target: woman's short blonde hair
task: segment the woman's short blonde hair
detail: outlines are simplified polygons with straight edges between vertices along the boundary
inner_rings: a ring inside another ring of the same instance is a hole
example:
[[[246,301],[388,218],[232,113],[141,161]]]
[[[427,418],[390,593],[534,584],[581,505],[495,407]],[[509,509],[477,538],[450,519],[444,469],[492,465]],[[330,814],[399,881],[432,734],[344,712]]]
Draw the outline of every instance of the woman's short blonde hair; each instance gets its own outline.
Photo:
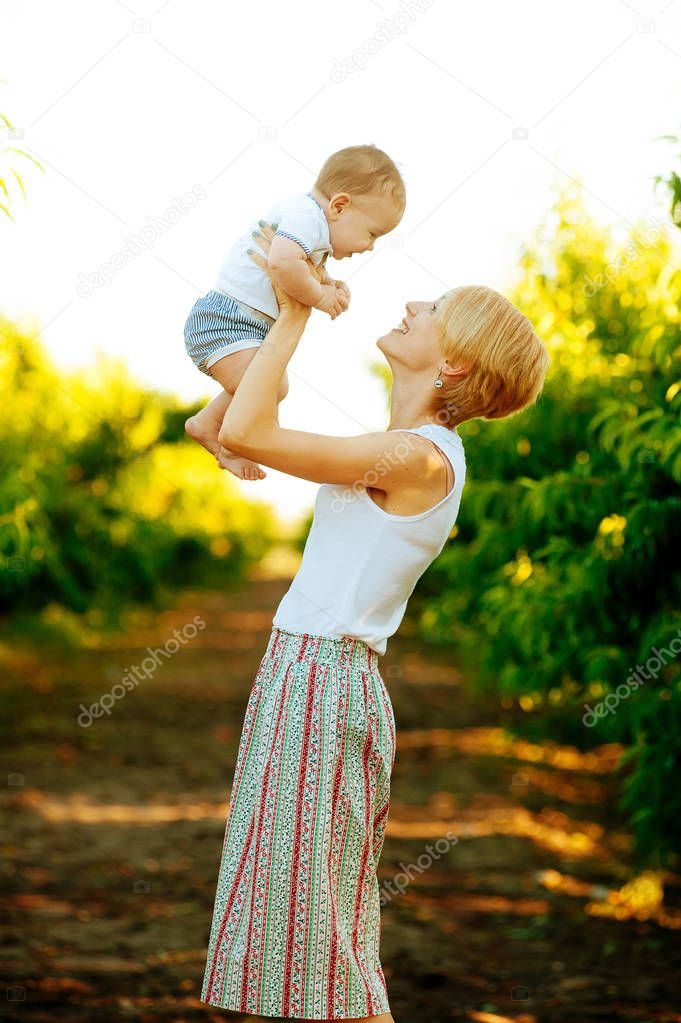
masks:
[[[442,374],[443,386],[435,390],[430,411],[443,425],[450,427],[474,418],[500,419],[521,411],[535,401],[541,391],[550,360],[546,347],[536,334],[528,318],[501,294],[486,286],[472,285],[452,289],[440,298],[434,315],[441,332],[440,342],[443,356],[454,369],[461,364],[469,370],[464,377],[452,377]]]
[[[403,213],[406,203],[406,191],[404,182],[396,165],[387,154],[373,145],[360,145],[343,148],[329,156],[323,165],[314,186],[328,198],[339,192],[346,192],[351,195],[364,196],[378,193],[387,195],[394,201],[397,208]]]

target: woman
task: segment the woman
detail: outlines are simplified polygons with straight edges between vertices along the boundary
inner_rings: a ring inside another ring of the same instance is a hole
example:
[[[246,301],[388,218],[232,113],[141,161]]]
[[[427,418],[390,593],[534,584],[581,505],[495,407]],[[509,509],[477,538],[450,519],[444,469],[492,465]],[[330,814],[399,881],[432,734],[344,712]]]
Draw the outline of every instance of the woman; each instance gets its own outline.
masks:
[[[202,997],[208,1004],[258,1016],[322,1020],[341,1019],[393,1023],[379,954],[380,916],[377,868],[388,820],[390,781],[395,752],[395,724],[391,700],[378,669],[378,657],[399,625],[416,581],[445,545],[455,521],[465,479],[464,448],[455,426],[473,417],[500,418],[527,407],[541,390],[549,356],[526,318],[502,296],[484,287],[455,288],[435,302],[408,302],[402,323],[377,341],[393,373],[389,429],[343,438],[280,428],[276,397],[288,364],[302,336],[310,310],[275,287],[281,313],[242,378],[223,424],[220,441],[228,448],[263,464],[321,484],[301,566],[274,615],[271,636],[250,692],[238,751],[219,873]],[[267,251],[273,232],[265,227],[260,245]],[[252,258],[266,269],[266,261],[256,253]]]

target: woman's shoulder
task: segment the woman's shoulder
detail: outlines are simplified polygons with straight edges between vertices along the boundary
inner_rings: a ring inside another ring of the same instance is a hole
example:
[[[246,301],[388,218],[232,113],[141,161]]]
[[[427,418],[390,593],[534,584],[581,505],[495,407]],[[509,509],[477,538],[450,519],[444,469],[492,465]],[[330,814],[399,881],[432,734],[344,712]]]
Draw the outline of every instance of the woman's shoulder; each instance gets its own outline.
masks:
[[[455,428],[448,428],[438,423],[426,423],[411,429],[411,432],[423,437],[428,441],[433,456],[431,460],[430,475],[436,479],[439,475],[439,469],[444,464],[445,468],[447,496],[451,496],[456,491],[460,491],[464,484],[466,476],[466,465],[465,452],[462,440]]]
[[[466,469],[462,443],[459,435],[435,423],[427,423],[416,427],[406,428],[393,428],[384,432],[394,438],[391,463],[398,459],[403,467],[410,462],[410,473],[398,472],[367,489],[375,494],[372,501],[382,509],[393,513],[388,517],[404,521],[424,518],[461,493],[465,478]],[[409,443],[402,451],[402,445],[406,439],[405,435],[422,437],[423,442]],[[439,498],[434,505],[432,499],[434,494]]]
[[[433,423],[425,423],[416,427],[408,428],[398,428],[394,431],[386,431],[389,432],[405,432],[416,433],[424,436],[431,440],[439,446],[443,446],[454,451],[459,453],[461,457],[465,462],[465,451],[462,439],[455,428],[447,428],[441,424]]]

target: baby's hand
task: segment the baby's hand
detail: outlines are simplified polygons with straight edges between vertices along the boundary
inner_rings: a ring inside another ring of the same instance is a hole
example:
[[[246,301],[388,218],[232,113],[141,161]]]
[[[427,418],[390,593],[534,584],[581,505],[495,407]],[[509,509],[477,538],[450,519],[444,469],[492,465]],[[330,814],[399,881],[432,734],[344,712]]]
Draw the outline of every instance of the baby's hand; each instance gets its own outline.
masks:
[[[345,296],[346,302],[346,309],[349,304],[351,296],[350,290],[347,284],[343,281],[337,280],[333,282],[338,290]]]
[[[328,313],[332,320],[347,308],[348,302],[344,294],[333,284],[321,284],[322,296],[314,307],[324,312]]]

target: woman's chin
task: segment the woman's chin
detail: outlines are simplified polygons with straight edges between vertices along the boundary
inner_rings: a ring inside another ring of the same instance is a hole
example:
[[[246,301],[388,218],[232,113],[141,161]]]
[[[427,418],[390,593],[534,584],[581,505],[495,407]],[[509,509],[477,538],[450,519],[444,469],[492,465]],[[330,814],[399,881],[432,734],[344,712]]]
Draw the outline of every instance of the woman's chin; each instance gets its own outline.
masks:
[[[395,343],[399,335],[401,337],[400,331],[392,330],[387,333],[379,337],[376,342],[376,345],[385,355],[392,354],[395,348]]]

